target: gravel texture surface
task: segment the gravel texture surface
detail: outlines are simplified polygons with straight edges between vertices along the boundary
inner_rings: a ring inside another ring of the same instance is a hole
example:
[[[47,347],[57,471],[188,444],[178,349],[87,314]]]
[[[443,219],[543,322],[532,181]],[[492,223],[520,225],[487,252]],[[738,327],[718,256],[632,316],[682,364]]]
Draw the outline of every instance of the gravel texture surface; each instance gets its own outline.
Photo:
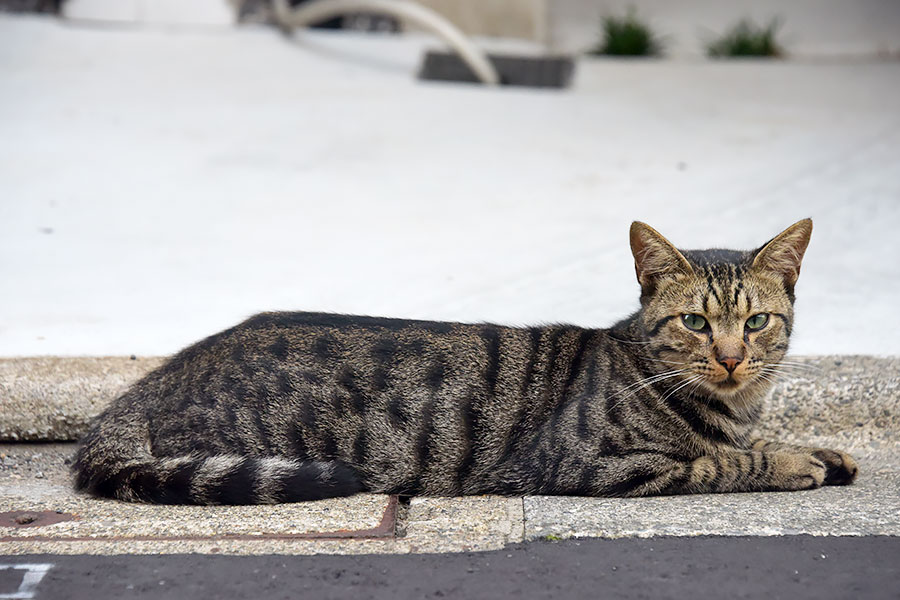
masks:
[[[85,432],[91,419],[128,386],[149,371],[161,364],[162,358],[114,357],[33,357],[0,359],[0,399],[2,403],[0,414],[0,441],[64,441],[77,439]]]

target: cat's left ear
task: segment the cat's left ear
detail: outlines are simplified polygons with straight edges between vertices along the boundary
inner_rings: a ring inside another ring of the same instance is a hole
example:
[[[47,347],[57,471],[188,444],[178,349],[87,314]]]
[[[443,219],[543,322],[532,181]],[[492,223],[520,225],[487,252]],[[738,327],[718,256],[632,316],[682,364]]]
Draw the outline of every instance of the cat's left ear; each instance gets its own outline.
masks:
[[[751,266],[753,270],[770,272],[782,277],[788,290],[792,290],[799,276],[802,259],[809,242],[812,231],[812,220],[808,218],[798,222],[791,226],[767,243],[756,252]]]

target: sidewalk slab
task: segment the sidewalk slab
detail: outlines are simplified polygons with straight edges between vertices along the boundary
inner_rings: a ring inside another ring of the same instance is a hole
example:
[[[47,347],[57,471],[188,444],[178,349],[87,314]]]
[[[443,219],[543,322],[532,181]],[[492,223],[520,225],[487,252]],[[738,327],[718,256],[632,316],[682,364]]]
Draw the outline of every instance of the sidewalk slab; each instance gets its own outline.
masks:
[[[198,544],[211,550],[221,543],[236,545],[243,543],[297,544],[306,545],[311,540],[390,540],[394,538],[397,513],[397,497],[368,494],[316,502],[259,506],[168,506],[132,503],[93,498],[73,492],[66,462],[75,450],[75,444],[0,444],[0,553],[19,552],[46,546],[67,546],[97,548],[114,553],[150,548],[186,549]]]
[[[900,535],[900,463],[895,449],[890,452],[855,454],[860,466],[859,479],[851,486],[838,487],[834,486],[799,492],[771,493],[715,494],[629,499],[602,499],[559,497],[529,497],[525,499],[525,539],[587,537],[621,538],[631,537],[722,535],[735,536],[764,536],[801,534],[857,536],[864,535]]]
[[[523,501],[521,497],[508,498],[495,496],[470,496],[466,497],[431,498],[417,497],[410,499],[409,512],[405,519],[406,537],[412,552],[460,552],[493,550],[524,540],[524,522]]]

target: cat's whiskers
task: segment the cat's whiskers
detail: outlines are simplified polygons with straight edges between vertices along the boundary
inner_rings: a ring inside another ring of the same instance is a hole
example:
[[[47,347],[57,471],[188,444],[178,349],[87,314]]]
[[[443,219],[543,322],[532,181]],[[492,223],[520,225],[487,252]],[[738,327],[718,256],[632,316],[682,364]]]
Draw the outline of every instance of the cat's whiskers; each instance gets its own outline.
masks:
[[[653,359],[644,357],[646,358],[642,358],[643,361],[657,362],[672,365],[693,365],[697,364],[697,361],[690,362],[682,361],[672,361],[660,359]]]
[[[781,382],[791,381],[797,374],[778,371],[773,369],[763,368],[756,376],[774,385]]]
[[[770,366],[761,367],[760,372],[779,376],[786,380],[787,380],[793,377],[800,377],[807,376],[809,373],[794,371],[776,366]]]
[[[783,360],[772,364],[769,366],[775,366],[795,369],[801,371],[814,371],[821,372],[825,371],[822,368],[815,365],[790,361],[783,361]]]
[[[680,369],[675,369],[652,375],[628,385],[620,391],[623,392],[630,390],[632,388],[641,386],[646,383],[654,381],[658,379],[662,379],[682,373],[687,372],[689,369],[682,368]]]
[[[668,372],[648,377],[632,384],[620,390],[619,397],[613,396],[610,400],[612,401],[611,408],[621,405],[627,399],[640,391],[646,386],[651,384],[678,376],[690,371],[689,369],[680,369]],[[620,395],[629,391],[624,397]]]
[[[759,377],[759,378],[774,385],[775,384],[779,382],[779,379],[772,378],[770,375],[761,373],[756,376]]]
[[[618,338],[614,336],[610,336],[610,338],[618,342],[626,344],[635,345],[647,345],[651,343],[650,341],[640,341],[626,340]]]
[[[695,376],[677,384],[668,390],[661,398],[663,402],[672,396],[680,390],[688,385],[702,380],[705,377],[701,375],[695,375]]]

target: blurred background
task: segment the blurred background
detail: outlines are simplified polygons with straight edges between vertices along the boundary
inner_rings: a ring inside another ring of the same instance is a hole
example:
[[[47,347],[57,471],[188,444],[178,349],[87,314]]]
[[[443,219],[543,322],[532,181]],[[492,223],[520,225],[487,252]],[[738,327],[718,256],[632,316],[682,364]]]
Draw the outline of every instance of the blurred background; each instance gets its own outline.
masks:
[[[428,61],[457,54],[432,28],[385,10],[347,10],[304,28],[286,20],[265,0],[0,0],[0,356],[167,354],[262,310],[313,310],[424,319],[608,326],[637,309],[638,290],[626,235],[632,220],[646,221],[680,247],[755,248],[797,220],[811,215],[816,226],[798,286],[794,354],[900,354],[900,100],[900,3],[895,0],[643,0],[628,2],[577,0],[422,0],[416,4],[452,27],[499,71],[501,86],[478,84],[468,67]],[[292,2],[291,15],[329,1]]]

